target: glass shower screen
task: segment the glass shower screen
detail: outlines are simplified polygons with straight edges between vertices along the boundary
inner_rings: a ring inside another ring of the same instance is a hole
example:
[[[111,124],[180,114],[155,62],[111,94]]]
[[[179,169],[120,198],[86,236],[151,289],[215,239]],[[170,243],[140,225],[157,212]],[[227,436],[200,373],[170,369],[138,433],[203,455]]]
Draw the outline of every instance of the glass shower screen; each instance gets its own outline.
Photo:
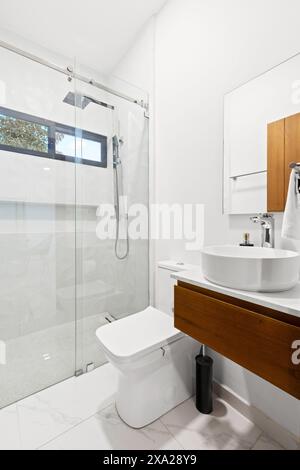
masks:
[[[137,203],[148,210],[149,200],[149,182],[148,120],[142,107],[61,73],[8,50],[0,48],[0,328],[0,408],[73,376],[82,374],[104,364],[106,360],[96,339],[96,329],[107,323],[142,310],[149,305],[149,242],[147,234],[142,238],[130,237],[129,228],[133,218],[131,207]],[[139,90],[112,79],[110,86],[147,102],[147,95]],[[109,236],[103,236],[101,212],[106,208],[113,218]]]
[[[76,205],[76,165],[64,159],[53,138],[61,125],[71,129],[76,129],[74,109],[63,103],[63,98],[73,84],[62,74],[0,47],[0,277],[0,408],[74,375],[75,363],[75,309],[76,305],[75,284],[76,267],[75,259]]]
[[[87,164],[77,165],[76,178],[76,283],[77,340],[76,369],[78,375],[105,363],[106,359],[96,337],[96,330],[107,323],[140,311],[149,306],[149,236],[135,240],[130,238],[129,228],[132,221],[131,208],[136,204],[141,204],[148,212],[149,204],[149,143],[148,120],[142,107],[91,86],[77,82],[77,95],[94,98],[85,108],[76,107],[76,127],[106,140],[101,149],[102,161],[107,164],[97,166]],[[129,92],[132,96],[141,96],[141,91],[131,86]],[[95,146],[92,162],[98,161],[99,153]],[[114,85],[121,91],[125,84],[115,81]],[[109,225],[103,224],[103,218],[109,215]],[[82,138],[82,149],[84,146],[84,138]],[[142,98],[147,99],[145,93]]]

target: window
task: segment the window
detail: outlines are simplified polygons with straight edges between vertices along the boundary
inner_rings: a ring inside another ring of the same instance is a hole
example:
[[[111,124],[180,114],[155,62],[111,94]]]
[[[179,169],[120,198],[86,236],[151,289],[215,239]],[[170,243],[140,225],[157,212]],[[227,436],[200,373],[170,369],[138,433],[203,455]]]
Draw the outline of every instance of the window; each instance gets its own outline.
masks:
[[[101,135],[92,133],[87,131],[59,124],[56,124],[54,137],[55,145],[55,152],[56,158],[71,159],[71,161],[75,160],[76,162],[95,166],[107,167],[107,138]]]
[[[5,108],[0,107],[0,150],[3,150],[72,162],[107,168],[107,137],[102,135],[93,133],[61,124],[56,123]]]
[[[41,120],[25,114],[19,113],[0,107],[0,148],[30,154],[47,154],[49,151],[49,145],[50,131],[49,124]]]

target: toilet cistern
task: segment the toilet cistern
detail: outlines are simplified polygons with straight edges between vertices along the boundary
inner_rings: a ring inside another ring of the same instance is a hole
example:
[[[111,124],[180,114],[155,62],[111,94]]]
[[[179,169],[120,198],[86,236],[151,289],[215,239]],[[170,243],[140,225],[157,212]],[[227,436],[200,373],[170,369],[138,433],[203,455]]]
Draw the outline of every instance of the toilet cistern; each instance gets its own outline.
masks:
[[[274,248],[275,246],[275,220],[273,215],[265,213],[266,214],[259,214],[256,216],[250,218],[250,219],[253,223],[257,223],[261,225],[261,247],[264,248]]]

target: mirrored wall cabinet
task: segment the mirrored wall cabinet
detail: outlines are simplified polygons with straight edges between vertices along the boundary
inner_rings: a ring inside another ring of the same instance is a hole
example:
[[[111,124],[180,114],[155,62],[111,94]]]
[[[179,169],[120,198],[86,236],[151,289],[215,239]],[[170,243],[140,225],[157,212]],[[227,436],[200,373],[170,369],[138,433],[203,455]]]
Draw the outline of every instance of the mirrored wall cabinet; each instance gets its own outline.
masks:
[[[289,163],[300,161],[300,53],[242,86],[225,95],[224,112],[224,213],[229,214],[254,214],[262,212],[284,212],[290,173]]]

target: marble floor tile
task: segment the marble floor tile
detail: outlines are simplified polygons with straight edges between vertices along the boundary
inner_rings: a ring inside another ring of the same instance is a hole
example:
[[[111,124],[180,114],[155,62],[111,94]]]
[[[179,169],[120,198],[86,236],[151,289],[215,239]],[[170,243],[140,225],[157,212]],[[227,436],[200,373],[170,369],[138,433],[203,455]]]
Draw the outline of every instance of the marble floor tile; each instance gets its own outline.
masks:
[[[114,395],[117,384],[117,375],[115,370],[109,363],[90,373],[77,378],[73,378],[56,385],[25,399],[21,401],[17,404],[19,419],[22,449],[35,449],[87,419],[106,407],[114,401]]]
[[[214,402],[214,412],[210,415],[204,415],[199,413],[196,408],[193,399],[189,400],[163,416],[161,420],[176,439],[186,450],[246,450],[251,448],[260,436],[261,432],[256,426],[219,398],[216,398]]]
[[[202,415],[196,410],[193,398],[188,400],[152,424],[140,430],[135,430],[127,426],[117,414],[114,403],[115,393],[117,386],[117,372],[111,364],[107,364],[78,378],[69,379],[6,408],[0,410],[0,450],[35,449],[60,450],[103,450],[160,450],[221,450],[225,449],[240,450],[244,449],[263,450],[284,450],[281,446],[220,398],[215,398],[214,411],[211,415]]]
[[[129,427],[121,420],[117,413],[114,404],[95,416],[81,423],[51,442],[41,448],[43,450],[156,450],[160,449],[165,450],[182,450],[181,446],[166,428],[159,420],[152,424],[140,430],[136,430]]]
[[[18,418],[18,413],[16,405],[12,405],[4,409],[0,410],[0,450],[18,450],[21,446],[19,429]]]
[[[272,439],[265,434],[263,434],[252,448],[252,450],[284,450],[284,448],[282,446]]]

